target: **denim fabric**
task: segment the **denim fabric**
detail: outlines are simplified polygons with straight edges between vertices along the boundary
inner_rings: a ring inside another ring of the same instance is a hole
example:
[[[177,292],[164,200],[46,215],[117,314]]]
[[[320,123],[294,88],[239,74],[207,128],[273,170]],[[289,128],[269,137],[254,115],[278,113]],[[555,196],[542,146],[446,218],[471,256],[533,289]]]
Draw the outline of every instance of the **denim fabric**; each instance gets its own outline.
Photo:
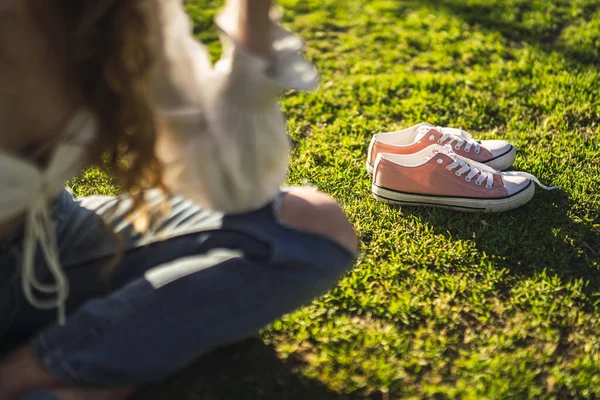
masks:
[[[55,218],[61,257],[71,288],[67,306],[69,316],[64,326],[56,325],[56,310],[37,310],[27,303],[20,290],[19,255],[20,243],[18,239],[0,244],[1,279],[0,284],[0,331],[12,336],[36,334],[33,344],[34,353],[53,373],[66,383],[74,385],[117,385],[160,381],[213,348],[245,338],[280,316],[295,309],[328,290],[353,263],[355,256],[336,242],[325,237],[292,229],[279,223],[273,204],[254,212],[237,215],[225,215],[201,209],[190,202],[176,197],[168,198],[169,213],[152,213],[150,228],[142,234],[136,232],[124,216],[128,200],[120,202],[108,197],[95,197],[76,200],[66,191],[55,201]],[[45,263],[40,255],[36,262],[37,274],[43,280],[50,280]],[[108,270],[107,266],[119,251],[119,245],[124,252],[116,268]],[[156,191],[150,195],[158,208],[164,204]],[[102,221],[115,229],[121,238],[120,243]]]
[[[57,397],[51,393],[44,391],[34,391],[36,392],[31,392],[22,397],[19,398],[19,400],[62,400]]]

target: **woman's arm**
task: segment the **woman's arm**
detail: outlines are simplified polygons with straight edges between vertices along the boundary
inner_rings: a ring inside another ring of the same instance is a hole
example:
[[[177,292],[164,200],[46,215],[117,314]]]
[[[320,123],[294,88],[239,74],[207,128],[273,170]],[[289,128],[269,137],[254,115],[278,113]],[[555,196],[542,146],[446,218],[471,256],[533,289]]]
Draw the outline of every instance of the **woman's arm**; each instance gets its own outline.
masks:
[[[270,14],[273,4],[273,0],[230,0],[227,5],[232,11],[226,10],[236,16],[237,27],[234,25],[229,33],[233,40],[237,42],[251,53],[269,59],[272,57],[273,50],[271,46],[273,39],[273,26],[270,18]]]
[[[210,66],[205,49],[193,38],[189,21],[182,8],[181,0],[161,0],[162,57],[157,68],[155,87],[160,114],[167,124],[167,132],[158,143],[158,153],[166,165],[166,183],[171,189],[196,201],[203,206],[229,212],[242,212],[258,208],[266,204],[276,196],[287,172],[289,146],[284,119],[276,100],[283,89],[311,89],[316,86],[317,76],[316,70],[298,54],[302,47],[302,41],[280,28],[270,15],[271,0],[229,0],[223,12],[215,19],[222,34],[223,56],[214,69]]]

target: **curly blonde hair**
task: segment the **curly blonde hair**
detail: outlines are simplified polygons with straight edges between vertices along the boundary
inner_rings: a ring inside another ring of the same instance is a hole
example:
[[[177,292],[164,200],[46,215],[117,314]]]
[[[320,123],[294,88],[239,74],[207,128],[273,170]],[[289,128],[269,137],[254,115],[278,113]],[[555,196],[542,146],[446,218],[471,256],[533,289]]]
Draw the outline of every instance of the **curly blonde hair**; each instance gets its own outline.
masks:
[[[98,116],[101,129],[99,145],[93,150],[97,161],[102,159],[122,189],[128,192],[134,200],[134,209],[138,209],[143,203],[143,190],[162,186],[162,166],[154,151],[159,127],[150,90],[152,71],[156,56],[158,23],[156,16],[156,0],[29,0],[41,23],[47,27],[59,49],[63,49],[73,93]]]

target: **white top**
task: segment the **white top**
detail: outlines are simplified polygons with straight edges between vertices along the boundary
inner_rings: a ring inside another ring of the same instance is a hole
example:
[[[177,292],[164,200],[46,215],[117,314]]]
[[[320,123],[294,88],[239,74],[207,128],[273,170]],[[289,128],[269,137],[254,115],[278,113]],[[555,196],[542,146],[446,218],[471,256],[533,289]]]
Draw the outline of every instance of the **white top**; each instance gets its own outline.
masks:
[[[297,53],[303,48],[302,40],[274,25],[273,59],[268,61],[249,53],[232,41],[227,33],[232,31],[236,22],[233,8],[227,9],[215,19],[222,33],[223,56],[213,69],[205,48],[193,38],[191,25],[180,0],[160,0],[159,10],[166,58],[159,63],[154,78],[154,88],[160,115],[167,123],[170,139],[160,145],[157,152],[166,165],[165,183],[174,191],[193,200],[202,206],[226,212],[244,212],[264,206],[276,196],[287,172],[289,148],[284,119],[278,106],[277,97],[285,89],[309,90],[316,86],[318,75],[315,68]],[[67,180],[77,175],[86,164],[88,147],[99,132],[95,117],[88,110],[79,110],[66,129],[65,140],[56,149],[46,170],[42,170],[30,162],[0,151],[0,224],[26,213],[22,271],[24,293],[33,306],[44,309],[59,308],[59,323],[64,323],[64,306],[68,293],[68,284],[61,268],[53,224],[47,200],[59,192]],[[34,276],[34,255],[39,243],[55,281],[53,285],[42,285]],[[55,295],[53,299],[42,301],[36,297],[33,288],[44,293]]]
[[[227,9],[215,19],[222,33],[223,55],[213,70],[205,48],[191,36],[191,26],[179,0],[160,0],[163,34],[166,39],[165,52],[169,65],[159,68],[156,86],[162,116],[166,119],[181,145],[177,149],[159,148],[159,155],[167,164],[167,183],[172,189],[204,206],[228,212],[248,211],[264,205],[275,197],[286,175],[289,155],[289,142],[277,98],[283,89],[313,90],[317,82],[317,70],[298,54],[304,45],[301,40],[275,25],[273,45],[274,60],[269,63],[237,46],[226,34],[235,30],[236,17],[232,8]]]

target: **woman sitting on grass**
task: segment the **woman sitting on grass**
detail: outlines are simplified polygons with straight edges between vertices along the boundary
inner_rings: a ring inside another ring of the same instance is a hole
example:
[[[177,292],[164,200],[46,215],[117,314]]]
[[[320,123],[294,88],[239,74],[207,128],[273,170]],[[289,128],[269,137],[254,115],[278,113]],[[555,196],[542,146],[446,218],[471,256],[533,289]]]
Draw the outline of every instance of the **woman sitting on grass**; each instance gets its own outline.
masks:
[[[190,25],[179,0],[0,0],[0,165],[4,166],[0,183],[0,336],[21,338],[28,343],[0,361],[0,399],[119,399],[130,395],[138,385],[160,381],[212,349],[256,333],[263,326],[328,290],[354,261],[357,237],[341,209],[332,199],[316,191],[298,188],[281,191],[288,163],[288,141],[276,98],[284,88],[312,89],[316,82],[315,69],[297,54],[302,42],[274,24],[270,0],[231,0],[216,20],[224,37],[224,54],[213,69],[204,48],[192,39]],[[64,182],[103,158],[127,194],[119,198],[94,197],[75,200],[63,186]]]

